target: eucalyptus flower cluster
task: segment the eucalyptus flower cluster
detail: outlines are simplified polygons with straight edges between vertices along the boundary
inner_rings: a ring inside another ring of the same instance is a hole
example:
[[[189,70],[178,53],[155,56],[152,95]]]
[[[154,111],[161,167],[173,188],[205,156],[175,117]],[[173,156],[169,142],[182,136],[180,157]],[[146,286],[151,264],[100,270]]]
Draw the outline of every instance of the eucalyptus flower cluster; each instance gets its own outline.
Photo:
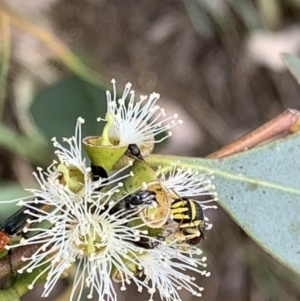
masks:
[[[16,248],[20,246],[38,244],[38,248],[29,258],[23,258],[25,263],[18,273],[29,273],[38,268],[42,271],[33,281],[29,287],[33,287],[43,274],[48,273],[42,296],[47,297],[59,279],[74,270],[74,281],[70,300],[79,301],[82,295],[87,292],[88,299],[98,294],[98,300],[116,301],[117,297],[113,282],[120,282],[121,290],[125,290],[129,284],[135,285],[138,292],[145,290],[149,293],[149,300],[153,300],[154,293],[158,293],[163,300],[180,300],[179,289],[185,289],[195,296],[201,296],[203,289],[190,274],[195,273],[205,276],[211,275],[206,269],[206,257],[203,256],[198,244],[205,236],[205,231],[212,227],[203,211],[217,207],[212,203],[217,199],[212,182],[213,175],[183,168],[176,162],[171,166],[166,166],[154,169],[147,164],[146,157],[152,152],[154,144],[162,141],[171,135],[171,129],[182,122],[177,115],[167,117],[164,110],[157,103],[159,95],[154,93],[149,96],[141,96],[138,102],[130,84],[127,84],[121,99],[117,97],[115,81],[113,81],[113,93],[107,92],[107,114],[97,120],[105,124],[101,136],[82,137],[81,129],[84,122],[83,118],[78,118],[74,136],[59,142],[52,138],[57,158],[46,170],[38,169],[35,175],[39,188],[30,190],[31,196],[20,201],[18,205],[27,207],[26,213],[29,217],[23,231],[26,235],[20,242],[8,248]],[[160,140],[155,140],[156,134],[165,134]],[[83,147],[87,155],[91,163],[83,156]],[[193,200],[202,195],[203,201]]]

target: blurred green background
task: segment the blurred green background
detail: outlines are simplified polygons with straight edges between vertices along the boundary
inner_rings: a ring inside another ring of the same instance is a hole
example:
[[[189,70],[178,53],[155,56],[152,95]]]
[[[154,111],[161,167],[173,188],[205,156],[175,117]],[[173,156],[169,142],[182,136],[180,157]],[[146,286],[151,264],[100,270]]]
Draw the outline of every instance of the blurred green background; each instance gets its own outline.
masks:
[[[279,56],[281,52],[300,54],[300,0],[164,0],[139,1],[129,0],[56,0],[0,1],[1,75],[0,73],[0,201],[23,196],[23,187],[35,187],[32,173],[37,166],[46,167],[53,160],[49,139],[54,136],[58,138],[72,135],[77,116],[86,118],[84,134],[96,134],[102,130],[95,121],[96,117],[105,115],[105,90],[111,88],[110,80],[115,77],[120,92],[129,80],[138,94],[155,91],[161,94],[161,105],[171,114],[178,111],[185,124],[174,129],[174,136],[158,151],[177,155],[204,156],[274,117],[289,107],[299,109],[299,87],[286,69]],[[234,224],[221,208],[207,213],[214,225],[202,247],[207,255],[211,277],[196,279],[205,289],[202,301],[259,301],[280,300],[289,301],[300,300],[299,278],[278,263],[263,251]],[[137,294],[133,286],[120,294],[120,300],[147,300],[147,294]],[[62,281],[48,300],[67,301],[65,296],[58,297],[67,288],[67,281]],[[43,286],[39,286],[25,296],[23,300],[38,300]],[[2,220],[15,209],[9,205],[1,205],[0,216]],[[181,298],[185,301],[195,299],[183,290]]]

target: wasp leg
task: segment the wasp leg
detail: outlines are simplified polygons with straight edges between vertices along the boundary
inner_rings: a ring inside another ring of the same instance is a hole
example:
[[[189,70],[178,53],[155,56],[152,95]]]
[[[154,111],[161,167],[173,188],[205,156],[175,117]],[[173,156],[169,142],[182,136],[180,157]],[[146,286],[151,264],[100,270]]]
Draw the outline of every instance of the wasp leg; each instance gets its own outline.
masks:
[[[192,221],[194,222],[180,224],[179,228],[188,228],[199,227],[197,226],[201,225],[202,221]]]

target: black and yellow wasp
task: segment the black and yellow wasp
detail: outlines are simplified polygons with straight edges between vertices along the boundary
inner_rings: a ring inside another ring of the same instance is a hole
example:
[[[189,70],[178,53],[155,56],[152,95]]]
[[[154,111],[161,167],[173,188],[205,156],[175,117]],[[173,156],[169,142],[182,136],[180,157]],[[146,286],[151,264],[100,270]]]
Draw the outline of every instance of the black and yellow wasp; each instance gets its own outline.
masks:
[[[176,192],[172,192],[176,198],[171,204],[171,210],[170,215],[172,220],[173,220],[179,224],[178,229],[175,233],[175,238],[182,239],[187,243],[191,245],[197,245],[201,240],[205,238],[204,234],[206,229],[205,220],[203,210],[200,204],[196,201],[191,199],[185,198],[180,197]]]

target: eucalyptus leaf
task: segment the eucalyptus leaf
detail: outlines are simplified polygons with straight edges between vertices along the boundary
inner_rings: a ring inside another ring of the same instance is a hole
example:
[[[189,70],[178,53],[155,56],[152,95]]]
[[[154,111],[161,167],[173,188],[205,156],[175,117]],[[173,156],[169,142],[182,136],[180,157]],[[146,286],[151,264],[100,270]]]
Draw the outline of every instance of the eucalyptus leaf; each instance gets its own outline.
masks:
[[[45,158],[49,156],[47,145],[40,135],[37,133],[30,133],[30,135],[24,135],[19,133],[14,130],[3,124],[0,124],[0,146],[8,150],[25,158],[29,159],[30,162],[37,164],[41,164],[44,162]]]
[[[106,93],[105,89],[87,82],[76,76],[73,75],[64,79],[59,82],[40,91],[35,98],[31,107],[31,112],[35,121],[38,126],[44,133],[48,139],[55,137],[59,140],[63,137],[69,137],[73,136],[76,122],[78,117],[82,117],[87,121],[82,128],[83,136],[100,135],[104,124],[95,122],[98,116],[105,117],[106,107]]]
[[[21,185],[13,182],[0,182],[0,204],[1,202],[2,201],[9,200],[22,197],[27,195],[30,194],[26,191],[24,189]]]
[[[300,58],[297,57],[291,54],[286,53],[282,53],[284,54],[281,54],[283,60],[289,70],[295,78],[300,85]]]
[[[156,155],[149,159],[150,164],[156,165],[180,161],[182,166],[213,172],[215,177],[214,182],[221,205],[241,227],[250,236],[265,250],[296,273],[300,274],[300,156],[299,152],[300,146],[300,134],[299,132],[282,139],[226,158],[218,159],[181,158]]]
[[[20,208],[18,207],[17,207],[15,202],[9,203],[3,203],[3,201],[11,200],[16,199],[23,197],[30,195],[29,194],[22,186],[16,183],[11,182],[0,182],[0,212],[0,220],[2,220],[6,218],[14,212]]]

